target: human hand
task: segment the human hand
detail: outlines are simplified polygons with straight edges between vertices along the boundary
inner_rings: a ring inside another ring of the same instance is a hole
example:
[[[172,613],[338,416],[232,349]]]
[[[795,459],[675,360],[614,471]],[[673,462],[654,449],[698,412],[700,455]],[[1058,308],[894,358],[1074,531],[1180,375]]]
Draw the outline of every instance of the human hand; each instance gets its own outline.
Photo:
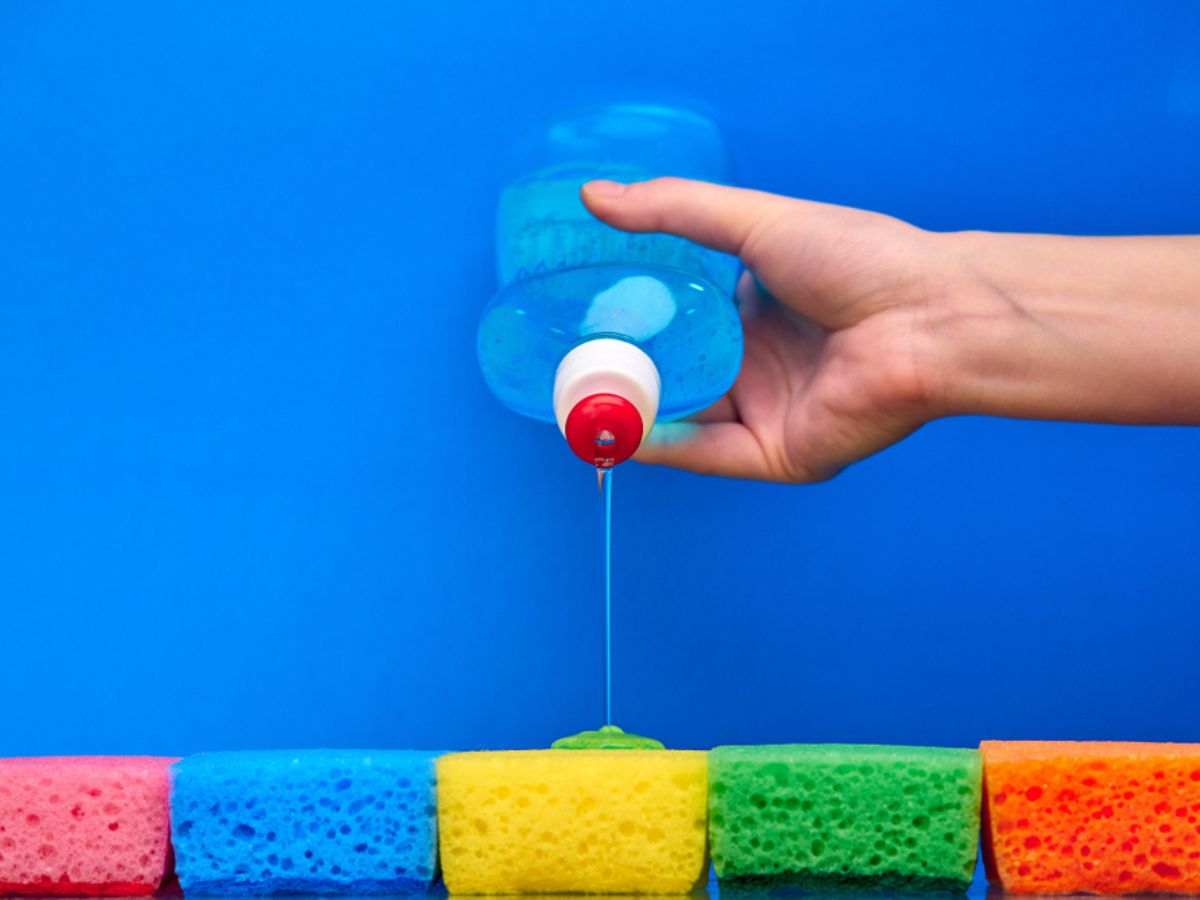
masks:
[[[726,397],[688,422],[658,424],[635,458],[703,473],[791,482],[816,482],[908,435],[935,416],[971,414],[1132,424],[1200,424],[1200,236],[1079,237],[977,232],[933,233],[876,213],[680,179],[667,178],[627,185],[595,181],[583,186],[583,200],[592,213],[612,226],[631,231],[672,233],[740,257],[748,271],[737,287],[744,319],[745,355],[740,375]]]
[[[897,441],[941,412],[936,359],[930,348],[931,321],[944,314],[939,303],[964,276],[952,258],[937,251],[936,236],[885,215],[700,182],[665,178],[625,186],[610,182],[590,182],[581,193],[588,210],[608,224],[629,231],[671,233],[740,257],[747,270],[738,286],[745,336],[745,355],[737,382],[723,399],[687,422],[659,423],[634,458],[704,473],[788,482],[811,482],[829,478],[846,466]]]

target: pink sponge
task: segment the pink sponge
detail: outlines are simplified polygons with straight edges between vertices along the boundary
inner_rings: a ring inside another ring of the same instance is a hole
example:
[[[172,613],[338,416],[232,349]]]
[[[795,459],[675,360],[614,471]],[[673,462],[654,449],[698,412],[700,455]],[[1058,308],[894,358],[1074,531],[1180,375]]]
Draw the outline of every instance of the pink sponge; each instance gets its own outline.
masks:
[[[21,759],[0,759],[0,894],[132,895],[153,893],[165,878],[169,852],[169,766],[174,759],[143,757],[50,757]]]

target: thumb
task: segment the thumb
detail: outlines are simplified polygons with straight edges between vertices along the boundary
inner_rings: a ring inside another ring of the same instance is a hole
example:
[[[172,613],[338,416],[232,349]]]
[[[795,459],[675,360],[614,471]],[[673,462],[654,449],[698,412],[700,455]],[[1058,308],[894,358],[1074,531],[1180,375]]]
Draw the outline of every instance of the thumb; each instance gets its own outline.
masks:
[[[752,238],[757,229],[764,228],[783,214],[801,212],[808,203],[763,192],[730,187],[704,182],[669,177],[625,185],[610,181],[592,181],[583,186],[580,197],[590,212],[605,223],[626,231],[668,233],[686,238],[713,249],[741,257],[748,266],[755,262],[746,255],[752,251]]]
[[[745,425],[739,422],[726,421],[707,424],[688,422],[658,423],[634,456],[635,460],[644,463],[670,466],[699,474],[762,480],[786,481],[787,476],[774,470],[762,444]]]

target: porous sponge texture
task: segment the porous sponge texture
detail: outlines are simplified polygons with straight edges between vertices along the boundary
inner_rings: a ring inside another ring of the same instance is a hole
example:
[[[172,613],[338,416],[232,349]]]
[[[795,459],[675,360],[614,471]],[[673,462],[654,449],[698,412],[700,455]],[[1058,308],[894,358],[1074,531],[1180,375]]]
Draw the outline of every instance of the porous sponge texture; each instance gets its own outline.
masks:
[[[50,757],[0,760],[0,893],[91,895],[149,894],[156,890],[165,876],[169,851],[168,768],[173,759],[141,757]]]
[[[450,893],[680,893],[690,891],[706,875],[706,754],[698,751],[624,750],[548,750],[449,754],[438,759],[440,840],[443,875]]]
[[[420,751],[306,750],[288,751],[206,753],[188,757],[171,768],[172,833],[178,877],[185,892],[200,894],[271,893],[370,893],[424,890],[436,876],[435,753]]]
[[[1026,742],[982,741],[985,778],[984,856],[990,879],[1013,893],[1065,893],[1200,892],[1200,744],[1168,744],[1101,742]]]
[[[815,888],[886,887],[901,890],[964,890],[971,880],[977,854],[981,793],[981,762],[977,750],[867,745],[824,744],[716,747],[709,755],[710,837],[714,865],[719,879],[766,887],[792,885]]]

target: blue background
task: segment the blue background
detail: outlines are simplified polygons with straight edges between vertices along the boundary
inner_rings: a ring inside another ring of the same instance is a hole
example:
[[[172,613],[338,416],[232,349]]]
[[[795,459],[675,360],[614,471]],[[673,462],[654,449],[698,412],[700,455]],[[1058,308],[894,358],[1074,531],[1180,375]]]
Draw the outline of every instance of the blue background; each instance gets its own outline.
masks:
[[[1102,233],[1200,232],[1200,5],[1189,3],[524,2],[498,4],[4,4],[0,9],[0,460],[0,753],[152,752],[306,745],[530,747],[601,720],[600,515],[594,479],[551,429],[508,413],[487,393],[474,360],[475,323],[493,287],[491,226],[505,149],[537,117],[607,99],[683,100],[713,113],[736,148],[741,181],[760,188],[885,211],[927,227]],[[615,483],[615,719],[679,746],[784,740],[855,740],[971,744],[986,736],[1199,740],[1200,431],[959,419],[934,423],[903,444],[815,488],[735,483],[627,465]]]

